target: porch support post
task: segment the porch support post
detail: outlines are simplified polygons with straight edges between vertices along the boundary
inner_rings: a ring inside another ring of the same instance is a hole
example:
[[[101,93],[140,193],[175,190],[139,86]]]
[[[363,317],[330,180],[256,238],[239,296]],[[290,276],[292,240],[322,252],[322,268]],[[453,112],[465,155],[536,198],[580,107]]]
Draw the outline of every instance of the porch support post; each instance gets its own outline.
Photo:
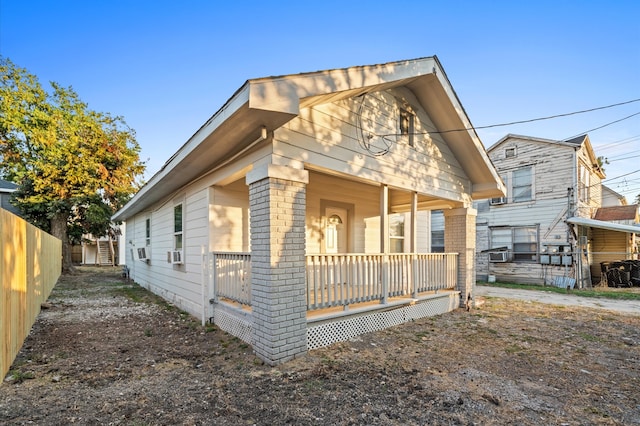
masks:
[[[410,233],[410,252],[412,257],[411,262],[411,269],[410,284],[412,287],[414,299],[418,297],[418,283],[416,282],[417,272],[417,260],[416,256],[417,250],[417,212],[418,194],[414,191],[411,195]]]
[[[389,282],[389,261],[388,257],[389,249],[389,231],[388,222],[389,189],[387,185],[382,185],[380,189],[380,250],[383,255],[382,268],[382,297],[381,304],[388,304]]]
[[[477,211],[472,208],[459,208],[444,211],[445,226],[445,252],[452,253],[458,253],[458,265],[457,288],[460,292],[461,296],[461,307],[465,304],[470,297],[473,302],[475,287],[475,267],[476,221]]]
[[[252,343],[257,356],[270,365],[280,364],[307,352],[305,264],[305,228],[307,171],[284,166],[267,164],[250,172],[246,178],[249,189],[250,222],[251,242],[252,312],[253,320]]]

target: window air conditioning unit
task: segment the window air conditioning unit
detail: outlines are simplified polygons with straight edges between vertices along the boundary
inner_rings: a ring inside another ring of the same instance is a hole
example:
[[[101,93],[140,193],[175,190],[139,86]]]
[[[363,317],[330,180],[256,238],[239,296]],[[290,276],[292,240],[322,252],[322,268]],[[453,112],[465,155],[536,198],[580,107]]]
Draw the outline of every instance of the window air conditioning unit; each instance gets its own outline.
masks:
[[[491,198],[490,200],[490,204],[493,205],[499,205],[506,204],[507,200],[507,198],[505,197],[501,197],[497,198]]]
[[[142,261],[146,261],[149,260],[147,256],[146,248],[137,248],[137,256],[138,260]]]
[[[171,251],[167,252],[167,262],[173,264],[183,264],[183,261],[182,250],[178,250],[174,251]]]
[[[489,252],[489,258],[490,262],[507,262],[508,260],[508,252],[506,251],[501,251],[497,252]]]

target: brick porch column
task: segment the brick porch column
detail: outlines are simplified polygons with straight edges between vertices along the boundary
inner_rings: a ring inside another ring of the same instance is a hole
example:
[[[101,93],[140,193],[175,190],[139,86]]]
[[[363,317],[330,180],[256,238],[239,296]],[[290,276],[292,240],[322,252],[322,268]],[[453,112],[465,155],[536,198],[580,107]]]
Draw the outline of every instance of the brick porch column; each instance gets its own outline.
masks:
[[[475,283],[476,279],[475,270],[476,221],[477,211],[472,208],[459,208],[444,211],[445,227],[445,252],[450,253],[459,253],[458,264],[458,271],[457,288],[461,293],[461,304],[464,304],[470,295],[474,300]]]
[[[271,366],[281,363],[307,352],[306,323],[305,242],[306,185],[308,181],[308,171],[269,164],[253,170],[245,178],[249,187],[251,259],[253,332],[253,346],[257,356]]]

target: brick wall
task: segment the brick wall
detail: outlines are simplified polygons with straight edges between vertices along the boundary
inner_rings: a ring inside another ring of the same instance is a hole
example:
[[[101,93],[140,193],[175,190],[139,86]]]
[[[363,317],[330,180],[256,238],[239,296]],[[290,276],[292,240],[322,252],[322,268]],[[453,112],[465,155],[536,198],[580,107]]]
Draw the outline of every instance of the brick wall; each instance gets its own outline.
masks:
[[[476,277],[475,276],[475,256],[476,234],[476,218],[477,214],[476,210],[469,208],[460,208],[445,211],[445,252],[454,252],[459,253],[458,262],[458,289],[461,293],[462,299],[460,300],[464,303],[469,295],[473,298],[474,294]]]
[[[252,255],[252,304],[254,324],[253,331],[253,345],[257,355],[267,363],[273,365],[284,362],[306,352],[305,239],[306,184],[277,178],[268,177],[249,184],[251,245]]]

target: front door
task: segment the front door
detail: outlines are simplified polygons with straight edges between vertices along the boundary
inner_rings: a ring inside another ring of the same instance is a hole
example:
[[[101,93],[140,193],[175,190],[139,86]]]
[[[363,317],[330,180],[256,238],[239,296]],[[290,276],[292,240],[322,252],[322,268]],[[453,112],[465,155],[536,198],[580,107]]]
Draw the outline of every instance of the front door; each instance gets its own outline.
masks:
[[[330,254],[347,253],[348,247],[347,241],[348,235],[348,214],[346,209],[335,207],[327,207],[325,211],[325,216],[326,220],[325,227],[325,237],[324,242],[325,253]]]

